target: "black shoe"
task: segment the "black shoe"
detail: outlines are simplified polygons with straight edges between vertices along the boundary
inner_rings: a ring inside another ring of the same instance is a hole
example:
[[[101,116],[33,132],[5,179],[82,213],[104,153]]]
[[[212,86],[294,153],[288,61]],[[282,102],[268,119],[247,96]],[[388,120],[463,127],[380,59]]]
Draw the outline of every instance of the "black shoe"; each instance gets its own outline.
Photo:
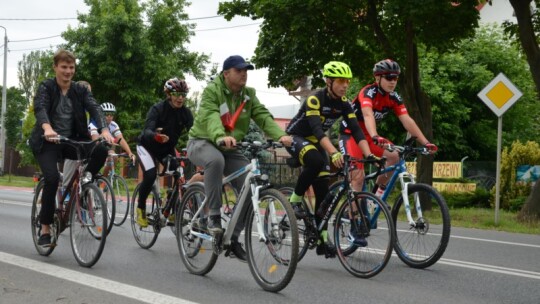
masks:
[[[326,259],[327,258],[335,258],[336,254],[336,247],[329,241],[325,242],[327,243],[322,243],[316,246],[316,254],[319,255],[324,255]]]
[[[47,247],[51,246],[51,235],[49,234],[41,234],[38,240],[38,245],[42,246]]]
[[[211,215],[210,217],[209,215],[207,226],[208,230],[211,235],[221,234],[223,231],[221,223],[221,215]]]
[[[306,212],[303,207],[301,203],[291,203],[293,210],[297,219],[302,219],[306,218],[307,215]]]
[[[234,258],[235,257],[241,261],[244,262],[248,261],[247,260],[247,255],[243,247],[242,243],[241,243],[236,240],[233,239],[231,240],[230,257]]]

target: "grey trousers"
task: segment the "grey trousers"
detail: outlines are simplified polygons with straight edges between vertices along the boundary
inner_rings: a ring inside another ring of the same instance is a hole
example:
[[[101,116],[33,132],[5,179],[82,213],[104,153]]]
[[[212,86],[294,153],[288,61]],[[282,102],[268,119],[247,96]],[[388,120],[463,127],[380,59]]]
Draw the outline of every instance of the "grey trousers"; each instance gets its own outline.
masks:
[[[220,215],[222,203],[222,178],[247,165],[249,161],[240,151],[233,149],[225,151],[221,151],[208,141],[203,139],[190,139],[187,145],[187,155],[191,162],[196,165],[204,167],[204,183],[205,193],[209,207],[209,215]],[[244,182],[247,173],[237,178],[231,182],[233,187],[239,192]],[[238,223],[244,223],[246,208],[242,210],[235,210],[235,212],[242,212]],[[238,236],[237,231],[242,229],[244,225],[239,225],[240,227],[235,227],[235,231],[234,235]],[[247,204],[243,207],[248,207]]]

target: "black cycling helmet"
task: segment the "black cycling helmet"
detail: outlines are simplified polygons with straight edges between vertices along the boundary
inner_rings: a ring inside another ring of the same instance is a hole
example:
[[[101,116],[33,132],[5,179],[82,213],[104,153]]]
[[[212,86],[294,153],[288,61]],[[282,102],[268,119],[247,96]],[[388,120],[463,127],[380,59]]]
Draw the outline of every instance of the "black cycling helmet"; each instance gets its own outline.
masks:
[[[176,78],[172,78],[172,79],[167,80],[164,85],[164,91],[168,93],[175,92],[181,92],[188,93],[189,89],[186,82],[184,80]]]
[[[386,59],[376,63],[374,66],[373,71],[374,76],[393,74],[394,75],[399,75],[400,73],[400,67],[398,63],[390,59]]]

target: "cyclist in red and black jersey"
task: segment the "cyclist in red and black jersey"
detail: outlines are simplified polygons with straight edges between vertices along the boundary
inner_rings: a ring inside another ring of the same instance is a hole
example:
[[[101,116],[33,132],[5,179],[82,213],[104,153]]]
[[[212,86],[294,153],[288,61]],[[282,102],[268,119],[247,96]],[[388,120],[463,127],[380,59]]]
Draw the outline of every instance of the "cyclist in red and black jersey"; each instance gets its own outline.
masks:
[[[293,139],[292,146],[287,148],[292,157],[300,162],[302,170],[290,200],[297,218],[305,218],[306,214],[300,203],[305,192],[312,184],[316,198],[315,210],[318,210],[328,192],[328,179],[317,179],[318,176],[328,175],[330,168],[328,158],[329,154],[333,164],[340,169],[343,165],[343,154],[335,148],[325,133],[340,117],[347,121],[356,144],[360,146],[365,156],[372,154],[358,124],[352,108],[345,94],[352,78],[352,72],[347,64],[335,61],[331,61],[324,66],[323,76],[326,77],[326,87],[307,98],[296,115],[291,121],[286,131]],[[329,257],[335,256],[335,247],[328,241],[326,229],[321,234],[321,240],[317,247],[317,254]],[[352,236],[353,241],[360,246],[366,246],[366,240],[360,236]],[[322,218],[316,214],[317,225]]]
[[[376,124],[383,120],[386,115],[391,111],[396,115],[406,130],[413,136],[417,138],[418,143],[425,146],[432,154],[438,150],[437,146],[429,142],[415,122],[409,115],[401,98],[395,90],[400,73],[400,68],[397,62],[390,59],[385,59],[375,64],[373,71],[375,82],[362,88],[357,96],[353,101],[352,106],[355,112],[360,126],[369,144],[370,149],[376,156],[380,157],[384,155],[387,159],[387,165],[394,165],[398,160],[398,156],[397,152],[391,152],[384,150],[383,146],[391,142],[378,134]],[[380,175],[377,181],[376,187],[382,187],[384,190],[389,175]],[[348,127],[345,121],[341,126],[341,131],[345,131]]]

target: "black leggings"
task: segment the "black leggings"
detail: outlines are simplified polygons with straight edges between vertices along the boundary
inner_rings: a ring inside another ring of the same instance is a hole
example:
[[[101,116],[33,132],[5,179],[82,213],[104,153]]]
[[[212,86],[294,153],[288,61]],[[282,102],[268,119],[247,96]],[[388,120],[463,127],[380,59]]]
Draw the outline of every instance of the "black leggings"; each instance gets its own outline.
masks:
[[[157,173],[157,168],[159,164],[155,161],[156,164],[151,168],[146,171],[141,161],[141,167],[143,171],[143,179],[139,186],[138,201],[137,208],[141,209],[146,210],[146,200],[148,196],[152,189],[152,187],[156,179]],[[171,159],[169,169],[174,171],[178,167],[178,163],[175,159]],[[165,158],[158,162],[165,166]]]
[[[303,156],[303,164],[302,171],[298,179],[294,192],[302,197],[309,187],[309,186],[313,186],[316,202],[315,207],[315,211],[318,209],[328,192],[329,182],[327,178],[318,178],[319,174],[324,171],[327,164],[324,158],[327,158],[326,154],[321,154],[319,150],[311,149],[306,152]],[[321,219],[316,215],[317,224],[319,224]]]
[[[40,217],[40,224],[49,225],[53,222],[55,207],[55,198],[59,183],[60,177],[57,165],[58,160],[64,157],[70,159],[77,159],[77,155],[74,148],[65,144],[56,144],[44,141],[41,152],[35,155],[41,169],[44,179],[44,186],[42,194],[42,207]],[[108,149],[103,145],[98,145],[90,156],[90,161],[85,169],[95,175],[101,169],[107,157]],[[91,149],[92,145],[85,145],[86,155]]]

